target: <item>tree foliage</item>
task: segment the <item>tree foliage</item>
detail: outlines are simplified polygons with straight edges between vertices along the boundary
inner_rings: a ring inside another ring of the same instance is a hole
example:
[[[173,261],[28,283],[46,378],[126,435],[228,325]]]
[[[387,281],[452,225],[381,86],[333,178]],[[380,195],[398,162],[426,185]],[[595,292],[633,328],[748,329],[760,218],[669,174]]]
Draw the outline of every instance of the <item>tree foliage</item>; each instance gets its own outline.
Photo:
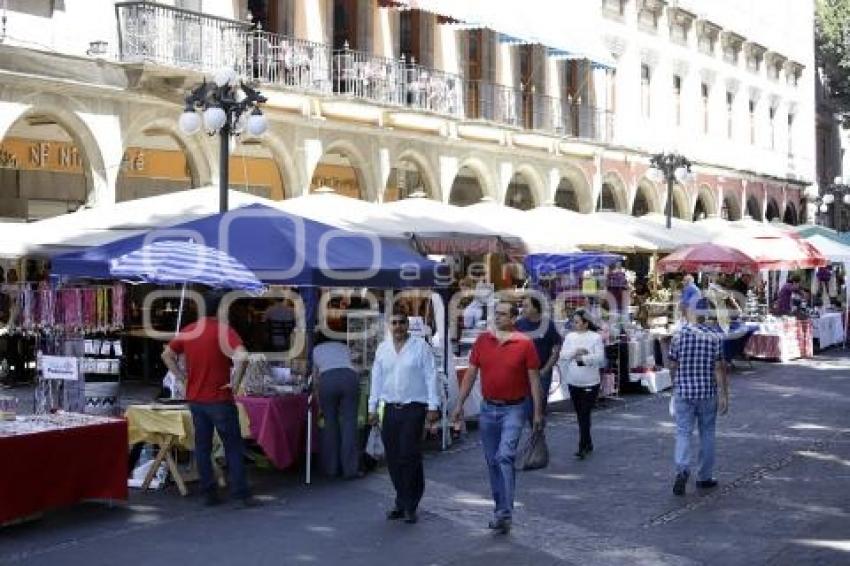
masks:
[[[828,92],[834,103],[837,111],[843,115],[845,124],[850,120],[850,0],[817,0],[816,7],[816,28],[815,33],[817,65],[824,70],[828,83]]]

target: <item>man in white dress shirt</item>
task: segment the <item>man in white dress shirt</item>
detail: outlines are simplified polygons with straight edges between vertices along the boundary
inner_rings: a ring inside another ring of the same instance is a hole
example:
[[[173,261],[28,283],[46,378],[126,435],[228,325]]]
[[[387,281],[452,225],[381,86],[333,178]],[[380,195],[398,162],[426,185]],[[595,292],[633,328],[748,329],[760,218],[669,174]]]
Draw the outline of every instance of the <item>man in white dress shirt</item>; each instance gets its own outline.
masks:
[[[390,317],[391,338],[382,342],[378,347],[372,370],[370,396],[368,404],[370,425],[378,423],[378,404],[384,403],[384,411],[381,431],[389,471],[396,493],[395,506],[386,513],[389,520],[402,519],[411,524],[417,522],[417,508],[424,492],[424,473],[421,448],[422,434],[426,418],[432,423],[439,418],[439,402],[436,371],[433,352],[425,339],[409,335],[407,312],[397,306]]]

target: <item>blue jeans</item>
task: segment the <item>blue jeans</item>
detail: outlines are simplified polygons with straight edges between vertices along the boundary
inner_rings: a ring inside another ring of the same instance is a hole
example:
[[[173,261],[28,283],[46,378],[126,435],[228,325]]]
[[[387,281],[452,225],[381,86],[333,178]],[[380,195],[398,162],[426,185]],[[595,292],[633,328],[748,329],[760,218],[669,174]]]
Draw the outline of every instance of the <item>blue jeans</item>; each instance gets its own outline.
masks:
[[[713,471],[715,456],[715,428],[717,412],[717,397],[702,399],[685,399],[676,395],[675,399],[676,427],[675,463],[677,473],[690,473],[690,444],[695,420],[698,426],[700,441],[699,460],[700,464],[697,479],[701,481],[713,479]]]
[[[492,494],[495,505],[495,517],[499,519],[510,519],[512,515],[515,489],[515,471],[514,464],[519,440],[526,415],[525,403],[514,405],[500,406],[489,403],[485,400],[481,405],[479,424],[485,458],[488,468]]]
[[[224,446],[227,463],[229,484],[231,496],[235,498],[247,498],[250,494],[247,483],[243,458],[243,445],[236,405],[232,402],[217,402],[215,403],[190,403],[195,433],[195,456],[200,476],[202,491],[206,494],[214,493],[217,488],[212,466],[212,453],[213,434],[216,430]]]

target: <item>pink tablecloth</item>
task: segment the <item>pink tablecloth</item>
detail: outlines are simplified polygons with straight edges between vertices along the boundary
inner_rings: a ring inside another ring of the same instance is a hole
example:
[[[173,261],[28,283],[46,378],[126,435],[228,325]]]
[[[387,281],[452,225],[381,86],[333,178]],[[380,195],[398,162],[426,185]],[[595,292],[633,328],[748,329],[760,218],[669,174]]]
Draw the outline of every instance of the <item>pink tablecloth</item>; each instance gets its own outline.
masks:
[[[251,437],[257,442],[271,462],[279,469],[285,469],[293,465],[305,451],[306,433],[307,395],[286,395],[271,397],[257,397],[249,396],[239,397],[235,400],[244,407],[250,423]],[[313,440],[314,452],[316,444],[316,430],[314,427]]]
[[[751,336],[745,348],[745,354],[753,358],[786,361],[799,358],[809,358],[813,356],[812,325],[811,320],[799,320],[786,318],[779,321],[766,325]]]

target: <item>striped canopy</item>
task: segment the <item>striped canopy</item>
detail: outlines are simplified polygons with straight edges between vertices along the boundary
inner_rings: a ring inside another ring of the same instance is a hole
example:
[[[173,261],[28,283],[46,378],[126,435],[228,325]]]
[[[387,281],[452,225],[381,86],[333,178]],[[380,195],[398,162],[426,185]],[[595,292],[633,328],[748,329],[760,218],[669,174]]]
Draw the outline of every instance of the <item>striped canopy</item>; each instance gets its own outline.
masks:
[[[116,278],[158,284],[175,284],[190,283],[201,284],[216,288],[258,291],[264,287],[261,281],[242,263],[220,250],[190,241],[178,241],[158,240],[115,258],[110,261],[110,274]]]

